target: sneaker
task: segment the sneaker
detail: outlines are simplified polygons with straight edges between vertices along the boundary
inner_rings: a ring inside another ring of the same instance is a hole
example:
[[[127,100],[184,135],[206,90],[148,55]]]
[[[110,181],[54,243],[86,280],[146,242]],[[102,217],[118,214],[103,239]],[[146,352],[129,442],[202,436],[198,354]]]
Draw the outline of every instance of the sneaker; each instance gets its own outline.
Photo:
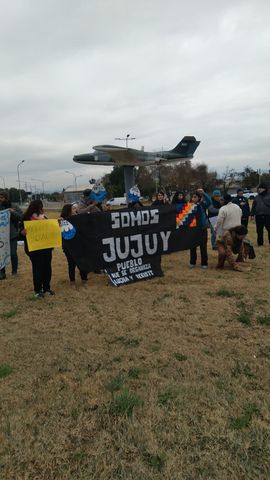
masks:
[[[12,276],[16,276],[17,275],[17,271],[12,271]]]
[[[195,268],[195,265],[194,264],[190,264],[189,267],[191,269]]]
[[[51,296],[55,295],[55,292],[53,290],[49,289],[50,290],[47,290],[43,292],[45,297],[45,295]]]
[[[44,298],[44,295],[42,291],[38,292],[37,291],[34,295],[34,299],[35,298],[39,299]]]
[[[208,265],[202,265],[201,268],[205,270],[208,269]]]

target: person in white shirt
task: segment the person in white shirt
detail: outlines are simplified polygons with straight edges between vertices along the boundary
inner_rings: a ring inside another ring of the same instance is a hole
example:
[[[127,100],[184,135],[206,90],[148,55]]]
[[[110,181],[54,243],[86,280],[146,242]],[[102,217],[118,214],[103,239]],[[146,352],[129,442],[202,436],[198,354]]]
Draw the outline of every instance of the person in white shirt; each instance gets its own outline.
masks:
[[[224,196],[224,206],[221,207],[219,211],[217,221],[215,227],[215,231],[218,236],[222,236],[225,231],[235,227],[241,225],[242,209],[237,205],[232,203],[232,196],[228,194]]]

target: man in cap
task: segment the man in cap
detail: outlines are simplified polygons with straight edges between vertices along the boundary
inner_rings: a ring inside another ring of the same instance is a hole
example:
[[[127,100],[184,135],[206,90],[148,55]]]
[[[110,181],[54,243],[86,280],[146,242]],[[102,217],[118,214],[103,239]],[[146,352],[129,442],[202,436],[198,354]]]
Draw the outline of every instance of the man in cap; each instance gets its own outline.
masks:
[[[237,195],[234,199],[233,197],[232,203],[233,203],[237,205],[241,208],[242,212],[241,224],[247,227],[248,227],[248,223],[250,214],[250,209],[248,200],[244,197],[244,193],[242,188],[239,188],[237,191]]]
[[[258,187],[258,194],[255,198],[252,205],[251,212],[251,219],[253,220],[255,215],[257,235],[257,242],[258,246],[263,246],[264,240],[264,226],[268,233],[268,239],[270,245],[270,190],[266,182],[261,182]]]

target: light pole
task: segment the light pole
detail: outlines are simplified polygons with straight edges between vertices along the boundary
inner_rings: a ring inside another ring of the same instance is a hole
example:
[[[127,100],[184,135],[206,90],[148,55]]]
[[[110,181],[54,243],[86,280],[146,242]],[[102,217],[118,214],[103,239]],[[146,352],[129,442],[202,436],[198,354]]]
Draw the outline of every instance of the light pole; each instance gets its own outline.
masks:
[[[22,202],[22,197],[21,192],[20,179],[19,168],[25,161],[26,160],[22,160],[17,166],[18,183],[19,185],[19,203],[21,206]]]
[[[118,137],[115,138],[115,140],[125,141],[126,143],[126,148],[128,148],[128,142],[129,140],[133,140],[137,138],[135,137],[130,137],[130,134],[127,134],[126,137],[122,138]]]
[[[2,178],[4,189],[6,189],[5,182],[5,178],[2,176],[0,176],[1,180]]]
[[[43,190],[42,196],[43,194],[43,200],[45,197],[45,193],[44,186],[46,182],[40,179],[37,179],[31,178],[31,181],[36,181],[41,182],[42,186],[42,192]]]
[[[78,175],[77,175],[74,173],[69,171],[65,171],[65,173],[67,173],[73,175],[74,179],[74,186],[76,193],[77,191],[77,178],[82,177],[80,176],[84,176],[82,174]]]

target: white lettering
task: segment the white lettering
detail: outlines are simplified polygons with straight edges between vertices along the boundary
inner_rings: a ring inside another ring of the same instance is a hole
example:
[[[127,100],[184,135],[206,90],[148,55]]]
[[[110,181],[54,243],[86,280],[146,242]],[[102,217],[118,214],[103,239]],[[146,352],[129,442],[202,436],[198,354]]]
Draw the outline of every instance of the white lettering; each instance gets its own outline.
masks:
[[[152,235],[153,242],[153,246],[151,249],[150,244],[150,235],[148,234],[145,235],[145,243],[146,251],[148,254],[149,255],[153,255],[157,250],[157,235],[156,233]]]
[[[128,257],[129,253],[129,238],[130,237],[127,236],[123,237],[124,241],[124,252],[121,251],[121,240],[119,237],[115,239],[116,247],[117,254],[119,258],[123,260]]]
[[[111,213],[112,227],[113,229],[120,228],[120,223],[119,212],[113,212]]]
[[[130,240],[133,241],[137,242],[137,252],[133,247],[131,250],[131,255],[135,258],[140,257],[143,255],[143,251],[142,236],[141,234],[137,234],[139,235],[134,235],[130,237]]]
[[[116,259],[115,246],[114,242],[114,238],[112,237],[113,238],[102,239],[103,246],[104,245],[108,245],[110,246],[110,250],[111,256],[107,256],[109,255],[106,253],[103,254],[103,258],[105,262],[114,262]]]
[[[163,242],[163,251],[167,251],[168,249],[168,242],[171,232],[169,231],[168,230],[165,234],[165,232],[160,232],[161,237]]]

